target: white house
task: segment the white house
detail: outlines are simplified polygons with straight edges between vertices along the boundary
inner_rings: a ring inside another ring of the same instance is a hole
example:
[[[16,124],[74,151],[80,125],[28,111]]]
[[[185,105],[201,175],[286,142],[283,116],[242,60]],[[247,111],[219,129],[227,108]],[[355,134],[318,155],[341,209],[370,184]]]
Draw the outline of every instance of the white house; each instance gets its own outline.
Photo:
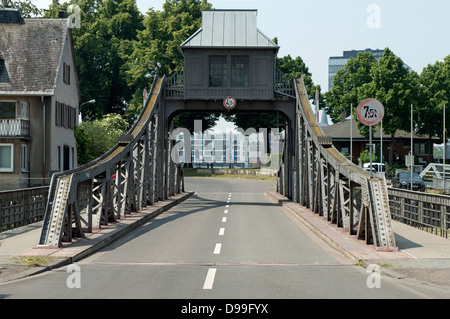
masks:
[[[78,124],[79,104],[79,91],[71,29],[67,25],[67,19],[23,19],[18,9],[0,8],[0,190],[24,188],[49,184],[52,173],[77,167],[77,155],[74,128]]]

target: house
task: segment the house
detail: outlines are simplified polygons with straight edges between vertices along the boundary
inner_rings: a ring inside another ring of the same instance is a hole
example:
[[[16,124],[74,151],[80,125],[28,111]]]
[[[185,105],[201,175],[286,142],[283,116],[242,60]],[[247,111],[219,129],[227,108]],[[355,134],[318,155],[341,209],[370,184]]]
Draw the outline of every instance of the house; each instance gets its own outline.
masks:
[[[18,9],[0,8],[0,190],[24,188],[49,184],[52,174],[58,171],[70,169],[77,166],[76,141],[74,135],[74,128],[78,124],[79,104],[79,91],[71,30],[67,25],[67,19],[23,19]]]
[[[369,146],[369,139],[361,135],[358,129],[356,120],[346,119],[332,125],[322,127],[323,132],[328,136],[332,137],[333,144],[337,150],[341,152],[356,164],[359,164],[358,160],[360,156]],[[417,160],[416,164],[425,165],[433,162],[432,152],[431,150],[431,158],[428,151],[433,149],[433,144],[443,142],[436,138],[430,139],[426,137],[415,134],[413,134],[413,144],[414,142],[413,152]],[[394,163],[402,164],[406,164],[406,157],[411,153],[411,133],[400,130],[396,133],[394,143]],[[381,140],[381,129],[375,132],[372,142],[374,153],[380,159],[380,153],[381,143],[383,146],[383,162],[388,162],[391,143],[391,136],[384,133]],[[352,155],[349,153],[352,148]],[[352,147],[350,146],[352,140]]]

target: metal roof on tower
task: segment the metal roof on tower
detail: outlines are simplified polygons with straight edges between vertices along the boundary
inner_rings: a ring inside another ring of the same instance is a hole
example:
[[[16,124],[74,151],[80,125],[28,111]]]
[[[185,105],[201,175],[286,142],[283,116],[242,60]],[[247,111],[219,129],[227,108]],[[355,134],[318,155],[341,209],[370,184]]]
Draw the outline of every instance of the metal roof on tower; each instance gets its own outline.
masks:
[[[203,11],[202,20],[202,27],[179,47],[182,49],[188,47],[194,48],[197,47],[221,47],[225,48],[232,47],[270,48],[279,49],[277,45],[257,28],[257,10],[234,10],[212,9]]]

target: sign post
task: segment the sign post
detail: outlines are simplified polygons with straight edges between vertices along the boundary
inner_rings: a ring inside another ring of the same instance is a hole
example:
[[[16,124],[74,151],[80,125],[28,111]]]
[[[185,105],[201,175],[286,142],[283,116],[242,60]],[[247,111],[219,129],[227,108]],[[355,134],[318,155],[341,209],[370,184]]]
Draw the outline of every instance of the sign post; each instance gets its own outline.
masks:
[[[366,99],[359,104],[357,110],[357,114],[358,118],[364,125],[369,126],[369,132],[370,138],[369,142],[370,146],[370,176],[373,177],[372,168],[372,126],[379,124],[382,120],[384,116],[385,111],[383,106],[380,102],[375,99]]]

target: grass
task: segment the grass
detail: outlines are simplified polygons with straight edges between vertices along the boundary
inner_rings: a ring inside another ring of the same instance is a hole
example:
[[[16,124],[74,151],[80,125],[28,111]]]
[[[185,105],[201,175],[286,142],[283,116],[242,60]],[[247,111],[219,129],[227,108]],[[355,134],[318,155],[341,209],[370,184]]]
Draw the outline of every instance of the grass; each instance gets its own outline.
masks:
[[[24,265],[31,268],[46,266],[49,263],[54,260],[53,258],[49,257],[38,256],[34,256],[32,257],[17,257],[15,260],[15,264],[20,265]]]

